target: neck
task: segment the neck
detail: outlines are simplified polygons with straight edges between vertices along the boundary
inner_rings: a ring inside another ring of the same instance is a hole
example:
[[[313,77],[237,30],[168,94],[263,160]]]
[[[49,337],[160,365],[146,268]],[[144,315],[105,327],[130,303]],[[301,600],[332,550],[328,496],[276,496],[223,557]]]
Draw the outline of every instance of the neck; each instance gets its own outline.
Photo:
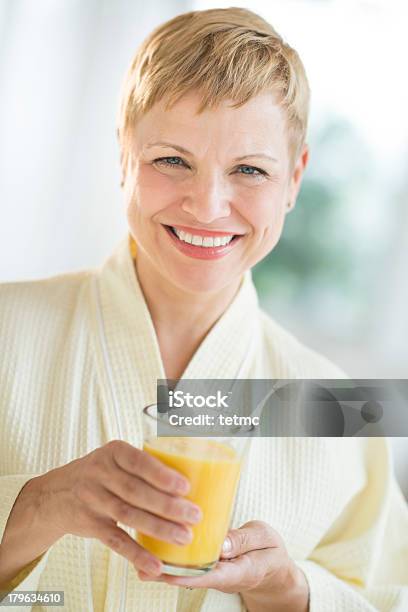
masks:
[[[167,281],[139,249],[135,263],[136,272],[153,322],[166,371],[166,375],[170,378],[176,378],[180,377],[186,366],[204,338],[232,301],[240,285],[241,279],[235,281],[229,285],[216,292],[196,293],[187,291]]]

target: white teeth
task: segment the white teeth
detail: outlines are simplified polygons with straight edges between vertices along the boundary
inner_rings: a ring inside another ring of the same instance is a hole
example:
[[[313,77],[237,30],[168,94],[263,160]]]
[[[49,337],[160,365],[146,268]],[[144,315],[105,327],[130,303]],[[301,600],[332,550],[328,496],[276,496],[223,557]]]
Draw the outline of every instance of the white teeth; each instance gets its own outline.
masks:
[[[180,240],[197,246],[210,247],[219,246],[223,246],[227,244],[232,240],[233,236],[215,237],[210,237],[208,236],[204,237],[190,234],[181,230],[179,230],[173,227],[173,229],[177,236]]]
[[[184,241],[191,244],[193,239],[192,235],[184,232],[182,232],[183,236],[180,235],[179,238]],[[177,234],[177,229],[176,232]]]
[[[192,244],[197,246],[201,246],[203,241],[202,237],[194,235],[192,239]]]

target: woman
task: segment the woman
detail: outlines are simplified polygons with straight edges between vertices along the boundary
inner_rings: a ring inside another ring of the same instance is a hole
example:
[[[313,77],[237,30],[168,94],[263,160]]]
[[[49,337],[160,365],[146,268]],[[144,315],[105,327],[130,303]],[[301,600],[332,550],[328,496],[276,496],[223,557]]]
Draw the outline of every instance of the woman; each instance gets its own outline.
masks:
[[[249,270],[275,247],[281,234],[286,213],[294,206],[308,158],[306,136],[309,90],[301,60],[266,21],[248,10],[232,8],[183,14],[155,29],[139,48],[126,79],[119,120],[119,137],[130,234],[101,268],[32,282],[6,284],[1,287],[0,356],[1,427],[0,581],[2,589],[64,590],[67,610],[249,611],[300,610],[389,610],[400,603],[408,581],[408,512],[393,475],[388,445],[384,439],[264,438],[253,440],[221,562],[203,578],[177,578],[161,574],[161,562],[134,541],[134,529],[183,545],[191,539],[191,526],[200,520],[200,509],[185,499],[189,484],[183,477],[142,452],[141,409],[156,399],[157,378],[333,378],[345,376],[332,363],[301,344],[260,310]]]

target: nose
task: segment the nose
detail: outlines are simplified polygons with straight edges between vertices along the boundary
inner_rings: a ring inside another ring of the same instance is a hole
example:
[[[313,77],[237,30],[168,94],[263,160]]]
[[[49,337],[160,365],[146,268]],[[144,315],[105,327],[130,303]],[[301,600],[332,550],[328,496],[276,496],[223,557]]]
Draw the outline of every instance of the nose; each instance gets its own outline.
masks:
[[[228,188],[223,178],[214,176],[208,177],[197,177],[196,175],[193,188],[190,193],[186,195],[181,206],[182,210],[194,216],[198,223],[209,224],[218,219],[229,217],[231,213]]]

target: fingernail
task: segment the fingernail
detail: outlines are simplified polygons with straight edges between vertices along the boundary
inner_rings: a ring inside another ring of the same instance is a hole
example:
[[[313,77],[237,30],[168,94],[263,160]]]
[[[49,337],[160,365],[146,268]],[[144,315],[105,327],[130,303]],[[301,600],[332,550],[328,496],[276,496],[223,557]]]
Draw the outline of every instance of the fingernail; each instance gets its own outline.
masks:
[[[176,528],[174,532],[174,539],[176,543],[181,544],[186,544],[190,542],[192,538],[192,535],[190,531]]]
[[[185,494],[189,491],[190,487],[189,483],[185,480],[180,478],[176,480],[176,486],[177,492],[179,492],[181,494]]]
[[[227,554],[231,552],[232,548],[232,543],[229,537],[226,537],[223,544],[222,548],[222,552],[225,554]]]
[[[187,520],[195,523],[200,521],[202,518],[202,512],[200,508],[191,508],[191,507],[186,510],[186,518]]]

